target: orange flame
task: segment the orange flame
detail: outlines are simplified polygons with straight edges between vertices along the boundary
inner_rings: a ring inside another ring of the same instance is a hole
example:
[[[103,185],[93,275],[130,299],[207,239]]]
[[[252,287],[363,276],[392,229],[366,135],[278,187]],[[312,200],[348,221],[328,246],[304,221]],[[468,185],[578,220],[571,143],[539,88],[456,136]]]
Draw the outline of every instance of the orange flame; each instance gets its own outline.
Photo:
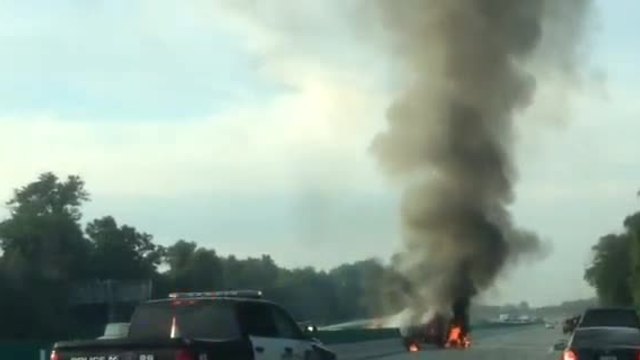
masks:
[[[463,334],[461,326],[454,326],[450,329],[446,347],[451,348],[467,348],[471,346],[471,341],[469,337]]]
[[[462,331],[461,327],[457,326],[453,326],[455,327],[452,327],[449,333],[449,336],[448,341],[451,343],[456,342],[460,339]]]
[[[410,344],[409,348],[409,352],[418,352],[419,350],[419,346],[418,348],[417,344],[413,343],[411,344]]]

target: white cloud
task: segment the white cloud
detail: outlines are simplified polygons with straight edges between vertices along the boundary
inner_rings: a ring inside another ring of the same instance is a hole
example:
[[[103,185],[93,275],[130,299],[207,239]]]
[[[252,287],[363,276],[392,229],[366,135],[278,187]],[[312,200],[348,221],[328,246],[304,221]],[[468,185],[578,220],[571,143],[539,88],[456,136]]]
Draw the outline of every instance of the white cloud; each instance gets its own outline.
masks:
[[[380,180],[373,168],[374,164],[367,153],[368,144],[373,135],[382,125],[387,99],[376,83],[378,78],[371,67],[348,57],[333,57],[333,62],[317,56],[319,49],[313,50],[313,42],[298,51],[288,43],[290,39],[277,28],[270,28],[258,19],[232,12],[215,2],[210,11],[189,13],[201,15],[195,30],[203,30],[209,20],[212,28],[226,27],[231,33],[226,35],[243,39],[247,45],[247,56],[255,56],[263,61],[260,71],[271,80],[288,86],[292,90],[278,93],[265,100],[237,104],[229,109],[206,117],[169,122],[101,121],[61,117],[52,112],[39,115],[0,115],[0,133],[4,134],[0,147],[0,166],[11,171],[0,180],[3,195],[10,189],[33,179],[39,172],[50,170],[60,173],[78,173],[85,178],[91,190],[97,193],[166,196],[204,192],[285,192],[302,182],[315,182],[312,187],[377,187]],[[158,22],[163,12],[152,12],[153,4],[148,4],[149,9],[141,11],[147,21]],[[340,40],[326,38],[327,43],[354,48],[347,38]],[[326,26],[331,26],[331,18],[325,18]],[[308,40],[319,40],[314,32]],[[222,68],[220,76],[228,76]]]
[[[285,191],[297,171],[320,169],[332,172],[325,174],[327,179],[336,179],[335,172],[350,171],[370,174],[366,145],[372,130],[357,124],[358,120],[379,117],[380,109],[371,107],[369,93],[353,86],[347,87],[338,82],[331,83],[323,75],[323,80],[306,84],[300,91],[278,96],[265,105],[236,109],[204,119],[177,122],[143,123],[112,123],[77,121],[46,116],[0,118],[0,133],[5,134],[0,146],[0,167],[12,170],[0,180],[0,189],[10,188],[33,178],[36,173],[48,170],[65,173],[78,173],[84,176],[95,191],[104,192],[162,196],[172,192],[215,191]],[[365,186],[372,179],[361,179]]]

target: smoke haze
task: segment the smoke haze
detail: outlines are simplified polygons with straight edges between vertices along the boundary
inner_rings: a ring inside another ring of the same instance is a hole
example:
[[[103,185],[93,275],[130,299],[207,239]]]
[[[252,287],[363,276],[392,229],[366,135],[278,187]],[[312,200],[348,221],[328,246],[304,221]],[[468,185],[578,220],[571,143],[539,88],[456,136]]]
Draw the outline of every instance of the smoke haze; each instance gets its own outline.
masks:
[[[543,74],[562,78],[568,82],[577,79],[581,42],[586,26],[590,0],[383,0],[376,2],[378,13],[391,42],[390,51],[405,68],[409,76],[409,82],[387,112],[388,128],[373,140],[372,149],[385,173],[406,183],[401,209],[404,234],[404,248],[399,266],[414,290],[409,305],[417,317],[427,312],[425,304],[444,312],[459,298],[469,298],[490,287],[507,264],[525,255],[539,253],[543,247],[536,233],[516,227],[509,212],[509,206],[514,200],[514,185],[517,173],[514,162],[515,117],[535,101],[536,76]]]

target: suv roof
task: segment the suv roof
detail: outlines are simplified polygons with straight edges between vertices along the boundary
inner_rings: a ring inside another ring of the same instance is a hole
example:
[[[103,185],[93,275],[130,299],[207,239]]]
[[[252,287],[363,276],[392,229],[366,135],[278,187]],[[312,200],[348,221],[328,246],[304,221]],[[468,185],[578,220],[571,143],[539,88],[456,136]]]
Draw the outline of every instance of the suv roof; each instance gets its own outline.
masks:
[[[637,314],[636,309],[631,307],[595,307],[593,308],[588,308],[581,316],[580,314],[580,318],[584,318],[584,316],[585,316],[592,313],[607,312],[628,312],[632,313]]]
[[[636,311],[634,308],[626,307],[604,307],[600,308],[591,308],[585,311],[583,315],[581,316],[577,328],[592,327],[605,327],[609,326],[618,327],[627,327],[640,328],[640,320]]]

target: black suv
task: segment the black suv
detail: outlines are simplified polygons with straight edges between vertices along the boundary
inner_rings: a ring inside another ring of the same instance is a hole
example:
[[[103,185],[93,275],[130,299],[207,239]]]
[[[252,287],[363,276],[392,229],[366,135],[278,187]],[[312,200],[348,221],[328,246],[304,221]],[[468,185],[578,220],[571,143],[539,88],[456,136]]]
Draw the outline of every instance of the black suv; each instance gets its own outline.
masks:
[[[635,309],[629,308],[594,308],[588,310],[583,314],[578,323],[577,328],[604,327],[615,327],[640,328],[640,320]]]

